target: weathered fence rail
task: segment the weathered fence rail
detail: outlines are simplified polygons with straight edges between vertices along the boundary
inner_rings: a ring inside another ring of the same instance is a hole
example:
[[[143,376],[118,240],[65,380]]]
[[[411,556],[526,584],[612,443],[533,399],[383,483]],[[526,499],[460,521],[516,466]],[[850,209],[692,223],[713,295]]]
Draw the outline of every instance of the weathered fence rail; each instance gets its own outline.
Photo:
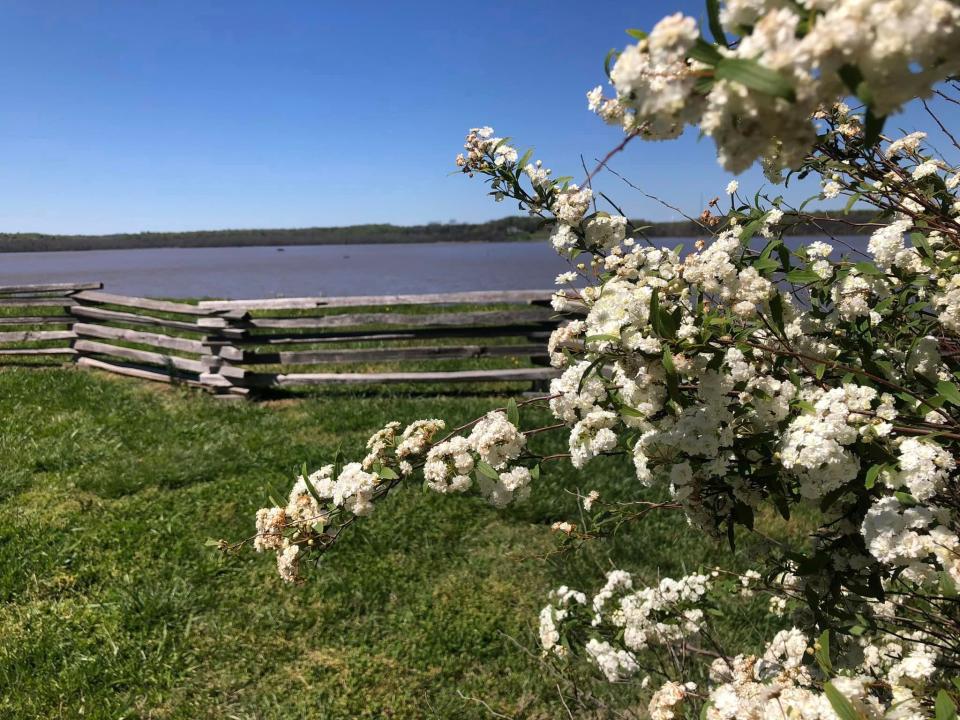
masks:
[[[49,284],[0,286],[0,362],[20,361],[35,358],[40,359],[59,356],[73,356],[77,354],[71,344],[75,336],[72,329],[73,319],[68,311],[76,302],[75,297],[79,292],[101,288],[101,283],[53,283]]]
[[[78,365],[149,380],[195,386],[225,397],[243,396],[258,388],[329,384],[459,383],[501,381],[542,383],[557,374],[546,362],[546,339],[560,321],[549,306],[550,290],[375,296],[284,298],[252,300],[211,300],[193,304],[104,293],[101,283],[0,286],[0,363],[5,355],[31,357],[64,356]]]

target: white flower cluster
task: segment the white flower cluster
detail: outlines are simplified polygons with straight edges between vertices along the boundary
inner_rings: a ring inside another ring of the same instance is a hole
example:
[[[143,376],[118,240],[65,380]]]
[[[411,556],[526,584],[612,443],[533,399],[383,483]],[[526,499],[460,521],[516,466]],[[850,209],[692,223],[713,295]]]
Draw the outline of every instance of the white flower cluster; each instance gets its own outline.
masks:
[[[936,645],[928,642],[929,638],[923,632],[916,631],[902,633],[896,638],[890,637],[878,642],[872,642],[869,637],[862,640],[860,650],[862,657],[858,670],[875,678],[886,679],[894,686],[907,687],[921,686],[937,673],[937,660],[939,656]],[[885,603],[877,613],[881,618],[891,603]]]
[[[781,465],[796,475],[799,482],[799,492],[805,498],[818,499],[856,477],[860,469],[858,456],[846,448],[868,432],[875,436],[889,435],[892,425],[875,416],[878,412],[889,420],[896,416],[890,396],[887,403],[875,409],[874,404],[879,394],[871,387],[847,384],[841,387],[825,390],[818,388],[808,388],[801,393],[801,398],[813,408],[812,412],[800,414],[791,421],[783,435],[778,451]]]
[[[508,462],[515,459],[519,456],[526,444],[526,438],[508,419],[505,413],[501,411],[492,411],[475,424],[467,440],[470,445],[479,456],[482,461],[499,470],[505,468]]]
[[[475,465],[472,453],[473,449],[467,439],[462,437],[455,437],[447,441],[434,446],[428,452],[424,469],[424,477],[429,488],[439,493],[460,492],[466,491],[472,484],[470,476],[474,469]]]
[[[696,684],[691,682],[681,683],[674,681],[667,681],[653,694],[648,705],[648,714],[651,720],[672,720],[680,715],[688,695],[696,690]]]
[[[705,713],[707,720],[733,720],[744,717],[799,717],[812,720],[836,720],[837,714],[825,693],[811,682],[811,676],[804,663],[811,642],[796,628],[777,634],[761,657],[739,655],[731,660],[719,659],[712,664],[710,671],[711,687]],[[861,675],[835,677],[830,684],[851,704],[858,715],[878,720],[885,717],[894,704],[885,707],[873,690],[873,678]],[[904,718],[913,717],[909,711],[915,712],[920,709],[914,702],[904,713],[888,716]],[[908,692],[899,696],[904,700],[912,697]]]
[[[412,422],[400,433],[400,423],[390,422],[371,436],[366,445],[368,451],[362,462],[347,463],[334,478],[334,465],[327,465],[306,478],[300,476],[293,486],[287,507],[263,508],[257,512],[254,546],[257,551],[272,550],[278,552],[278,568],[283,579],[297,580],[299,564],[305,552],[329,526],[345,515],[360,516],[372,513],[376,499],[394,483],[413,474],[415,463],[422,463],[426,487],[440,493],[460,493],[470,489],[476,476],[480,490],[494,506],[502,507],[529,494],[532,477],[529,469],[523,465],[507,466],[519,457],[526,444],[526,438],[502,411],[492,411],[475,423],[468,437],[455,436],[434,445],[435,437],[446,426],[443,420],[427,419]],[[334,538],[339,530],[334,529],[319,543],[322,547]]]
[[[873,256],[878,267],[883,270],[888,271],[895,267],[910,272],[918,272],[922,270],[922,260],[915,248],[905,248],[903,235],[910,229],[912,222],[908,219],[900,219],[875,231],[871,236],[868,246],[868,250]]]
[[[610,634],[622,638],[623,647],[616,647],[602,637],[595,635],[584,645],[588,655],[610,681],[623,680],[638,671],[637,654],[653,646],[668,646],[685,640],[699,632],[704,621],[704,612],[701,606],[710,586],[710,577],[698,573],[678,579],[664,578],[656,585],[635,590],[632,575],[615,569],[607,574],[607,581],[588,604],[593,613],[590,626],[597,632],[612,630]],[[578,622],[585,624],[586,607],[570,613],[570,600],[574,599],[578,606],[588,605],[585,596],[565,587],[551,594],[563,602],[553,601],[540,612],[540,630],[541,644],[545,652],[555,652],[562,624],[576,627]]]
[[[572,609],[586,604],[586,597],[583,593],[571,589],[566,586],[562,586],[550,593],[551,603],[544,607],[539,614],[539,633],[540,643],[544,653],[550,653],[562,657],[568,652],[565,645],[561,644],[561,635],[558,624],[563,623],[570,615]]]
[[[572,352],[583,348],[578,341],[582,336],[585,329],[584,321],[575,320],[560,326],[551,333],[548,343],[548,349],[551,365],[557,368],[564,368],[568,362],[567,355],[562,351],[566,350]]]
[[[888,496],[878,499],[867,513],[862,524],[862,533],[868,550],[877,561],[902,570],[904,578],[921,584],[936,582],[940,571],[944,571],[960,586],[960,537],[948,525],[949,512],[935,506],[906,507],[896,497]]]
[[[656,140],[677,137],[685,125],[694,125],[716,142],[718,158],[725,168],[739,174],[760,157],[771,171],[798,166],[816,136],[811,118],[820,106],[830,106],[850,92],[842,76],[853,66],[867,87],[884,89],[870,100],[878,117],[889,114],[914,97],[929,96],[932,84],[960,71],[960,8],[947,0],[835,0],[829,3],[809,0],[791,4],[775,0],[731,0],[722,4],[720,19],[725,30],[741,38],[730,48],[718,47],[714,55],[692,52],[701,34],[694,19],[678,14],[661,19],[646,38],[621,52],[609,75],[621,108],[604,99],[600,87],[588,93],[589,107],[605,119]],[[743,83],[737,71],[744,63],[757,63],[776,79],[763,86]],[[712,79],[704,94],[702,79]]]
[[[953,334],[960,334],[960,273],[956,273],[944,280],[942,290],[933,296],[932,303],[939,311],[938,320],[945,330]]]
[[[420,457],[432,442],[435,435],[446,427],[445,421],[438,419],[425,419],[413,422],[403,432],[396,447],[395,453],[398,460],[406,460],[413,457]]]
[[[591,638],[583,648],[590,658],[600,669],[609,682],[614,682],[628,678],[638,671],[639,667],[633,654],[628,651],[616,648],[607,642]]]
[[[494,137],[493,127],[486,126],[478,128],[472,128],[464,144],[467,155],[458,155],[456,160],[459,167],[466,167],[481,162],[486,154],[492,155],[496,166],[514,164],[518,159],[518,153],[516,149],[506,143],[503,138]]]
[[[952,454],[934,441],[924,441],[915,437],[902,439],[899,448],[899,472],[896,480],[908,489],[913,498],[920,501],[928,500],[945,487],[951,471],[955,470],[956,462]]]
[[[732,255],[740,249],[740,228],[736,226],[721,233],[709,247],[700,253],[688,255],[684,267],[684,279],[689,283],[699,285],[704,292],[716,296],[718,300],[730,306],[734,313],[744,318],[755,317],[758,311],[766,309],[766,302],[775,294],[772,283],[760,275],[754,267],[748,267],[739,271],[732,260]],[[779,220],[776,209],[766,215],[763,231]]]
[[[597,409],[591,411],[573,427],[569,439],[571,462],[575,468],[582,468],[591,458],[614,449],[617,444],[617,437],[612,428],[618,423],[618,416],[611,411]]]

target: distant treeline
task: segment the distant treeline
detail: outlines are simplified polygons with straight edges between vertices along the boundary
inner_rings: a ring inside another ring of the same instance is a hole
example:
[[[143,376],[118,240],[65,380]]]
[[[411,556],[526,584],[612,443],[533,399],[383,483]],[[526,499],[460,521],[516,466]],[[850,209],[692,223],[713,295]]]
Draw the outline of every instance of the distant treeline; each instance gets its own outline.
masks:
[[[786,228],[785,233],[790,235],[833,236],[869,234],[875,229],[871,224],[877,222],[877,211],[852,210],[845,214],[841,211],[812,211],[808,214],[816,218],[815,220],[799,220],[795,214],[785,213],[781,223]],[[644,231],[649,237],[696,237],[705,235],[702,226],[691,221],[662,222],[652,223],[635,219],[632,223],[637,226],[650,225]]]
[[[521,241],[545,237],[547,233],[539,219],[523,216],[506,218],[477,224],[456,223],[403,226],[379,224],[324,228],[278,229],[241,229],[206,231],[129,233],[105,235],[50,235],[35,233],[0,233],[0,252],[25,252],[188,247],[282,246],[342,244]],[[853,211],[848,214],[820,212],[818,216],[840,218],[817,221],[818,228],[809,223],[798,223],[788,214],[783,223],[790,224],[790,234],[818,234],[849,235],[867,231],[854,224],[869,221],[872,215],[862,211]],[[644,232],[650,237],[696,237],[705,235],[702,227],[691,221],[653,223],[635,219],[633,225],[646,228]]]

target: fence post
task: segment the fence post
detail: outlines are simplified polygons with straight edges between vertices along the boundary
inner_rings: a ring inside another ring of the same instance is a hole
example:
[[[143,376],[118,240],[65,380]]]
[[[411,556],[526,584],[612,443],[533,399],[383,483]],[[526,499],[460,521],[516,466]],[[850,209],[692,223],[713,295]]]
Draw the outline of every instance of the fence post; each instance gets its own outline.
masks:
[[[206,370],[200,374],[200,383],[221,398],[244,398],[251,392],[247,379],[247,371],[233,363],[242,363],[244,358],[244,350],[235,343],[247,335],[249,313],[244,310],[227,310],[218,312],[214,315],[197,319],[197,326],[203,329],[205,333],[201,341],[205,351],[200,359]]]

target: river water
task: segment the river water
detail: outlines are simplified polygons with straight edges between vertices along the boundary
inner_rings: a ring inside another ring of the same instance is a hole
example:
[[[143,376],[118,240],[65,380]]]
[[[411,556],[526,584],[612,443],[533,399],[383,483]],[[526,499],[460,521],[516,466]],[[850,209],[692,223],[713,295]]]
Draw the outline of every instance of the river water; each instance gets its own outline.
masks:
[[[253,298],[421,293],[483,290],[540,289],[553,287],[556,274],[570,269],[569,263],[555,254],[547,241],[532,242],[389,244],[264,247],[177,248],[0,254],[0,285],[58,282],[103,282],[105,290],[121,294],[177,298]],[[690,239],[658,238],[657,243],[670,247]]]

